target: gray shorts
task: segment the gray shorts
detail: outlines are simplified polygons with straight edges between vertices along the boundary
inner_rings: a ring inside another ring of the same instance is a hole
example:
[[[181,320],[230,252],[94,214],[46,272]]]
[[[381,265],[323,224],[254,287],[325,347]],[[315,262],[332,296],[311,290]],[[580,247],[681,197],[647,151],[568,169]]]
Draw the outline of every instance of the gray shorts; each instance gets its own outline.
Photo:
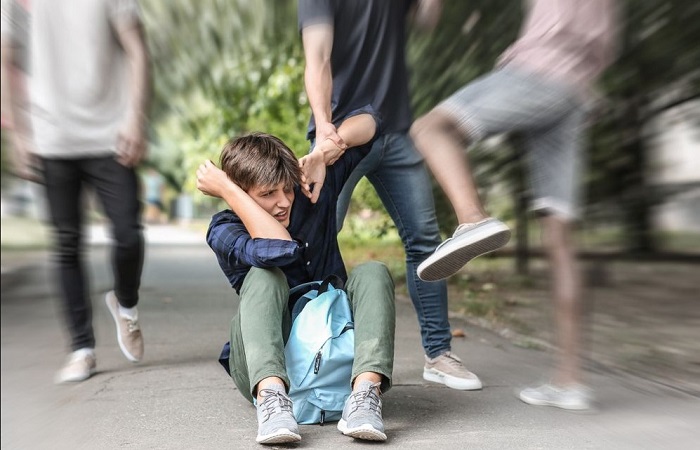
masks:
[[[575,219],[578,215],[581,194],[580,183],[583,161],[581,138],[586,109],[578,91],[571,87],[519,69],[503,68],[492,72],[468,84],[436,107],[439,112],[452,118],[473,143],[490,136],[510,132],[523,132],[526,148],[525,160],[528,172],[528,179],[532,193],[532,208],[537,211],[560,216],[568,220]]]

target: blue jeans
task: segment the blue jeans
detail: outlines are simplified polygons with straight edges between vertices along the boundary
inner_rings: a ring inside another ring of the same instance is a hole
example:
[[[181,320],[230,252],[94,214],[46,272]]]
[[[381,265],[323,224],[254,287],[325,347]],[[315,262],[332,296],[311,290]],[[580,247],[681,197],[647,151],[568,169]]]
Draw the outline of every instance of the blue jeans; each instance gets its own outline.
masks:
[[[448,314],[448,306],[446,281],[426,282],[419,279],[416,272],[417,266],[431,254],[441,242],[436,216],[431,182],[422,158],[407,133],[389,133],[380,136],[374,143],[369,154],[354,170],[340,194],[337,205],[337,222],[341,228],[348,209],[353,190],[363,176],[367,176],[397,228],[405,249],[407,271],[406,276],[409,293],[418,317],[423,345],[426,355],[432,358],[450,350],[451,336]]]

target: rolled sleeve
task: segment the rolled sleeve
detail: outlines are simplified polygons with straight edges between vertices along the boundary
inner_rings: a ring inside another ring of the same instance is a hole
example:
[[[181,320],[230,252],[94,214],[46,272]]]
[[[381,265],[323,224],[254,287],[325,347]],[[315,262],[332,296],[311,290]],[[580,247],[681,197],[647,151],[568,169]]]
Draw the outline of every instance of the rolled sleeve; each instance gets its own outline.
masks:
[[[214,216],[207,235],[207,242],[217,256],[220,262],[231,268],[246,266],[264,268],[283,266],[295,260],[300,249],[300,245],[295,241],[275,239],[252,238],[239,218],[233,212],[227,211]]]
[[[273,239],[254,239],[249,237],[246,239],[241,239],[242,242],[240,246],[234,245],[233,256],[237,264],[242,264],[260,268],[278,267],[290,264],[296,259],[300,246],[296,241],[292,241]]]

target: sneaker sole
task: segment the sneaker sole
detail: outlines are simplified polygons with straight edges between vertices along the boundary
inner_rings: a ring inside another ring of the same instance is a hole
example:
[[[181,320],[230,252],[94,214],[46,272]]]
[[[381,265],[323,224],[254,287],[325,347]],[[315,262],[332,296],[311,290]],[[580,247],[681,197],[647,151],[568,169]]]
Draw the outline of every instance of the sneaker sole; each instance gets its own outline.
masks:
[[[256,438],[256,442],[262,444],[279,444],[297,442],[301,441],[301,436],[285,428],[283,428],[270,435],[263,436],[259,436]]]
[[[487,224],[481,229],[477,229],[472,233],[467,232],[462,238],[454,238],[450,245],[439,249],[418,266],[417,275],[422,281],[438,281],[449,277],[453,275],[472,259],[496,250],[507,244],[511,236],[511,231],[505,224],[497,222]]]
[[[359,427],[356,427],[351,429],[347,428],[347,422],[342,419],[338,423],[337,427],[344,435],[359,439],[373,441],[385,441],[387,438],[386,434],[376,429],[369,424],[365,424]]]
[[[590,409],[590,405],[586,404],[570,405],[561,404],[561,403],[544,400],[534,399],[524,396],[520,393],[519,397],[521,401],[530,405],[537,406],[545,406],[556,407],[562,409],[575,411],[579,411],[586,410]]]
[[[114,320],[116,327],[117,338],[120,349],[126,358],[132,362],[137,363],[141,360],[136,358],[132,355],[130,353],[123,343],[122,338],[120,331],[118,312],[117,310],[118,306],[111,303],[109,299],[109,292],[105,297],[105,302]]]
[[[69,378],[64,378],[57,375],[54,379],[54,384],[60,384],[75,383],[84,381],[88,379],[93,376],[96,372],[95,368],[90,369],[89,373],[85,376]]]
[[[423,376],[424,380],[439,383],[456,390],[479,390],[483,387],[481,382],[479,379],[473,380],[467,380],[458,378],[433,369],[424,369]]]

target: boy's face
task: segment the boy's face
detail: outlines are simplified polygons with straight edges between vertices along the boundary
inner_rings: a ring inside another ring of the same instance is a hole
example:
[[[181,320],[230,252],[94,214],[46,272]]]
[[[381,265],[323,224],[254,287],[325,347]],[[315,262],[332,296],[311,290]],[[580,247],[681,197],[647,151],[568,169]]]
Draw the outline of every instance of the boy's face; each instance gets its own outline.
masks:
[[[295,196],[294,191],[292,186],[286,186],[283,182],[273,186],[255,186],[249,189],[247,192],[255,202],[271,215],[286,228],[290,222],[291,209]]]

